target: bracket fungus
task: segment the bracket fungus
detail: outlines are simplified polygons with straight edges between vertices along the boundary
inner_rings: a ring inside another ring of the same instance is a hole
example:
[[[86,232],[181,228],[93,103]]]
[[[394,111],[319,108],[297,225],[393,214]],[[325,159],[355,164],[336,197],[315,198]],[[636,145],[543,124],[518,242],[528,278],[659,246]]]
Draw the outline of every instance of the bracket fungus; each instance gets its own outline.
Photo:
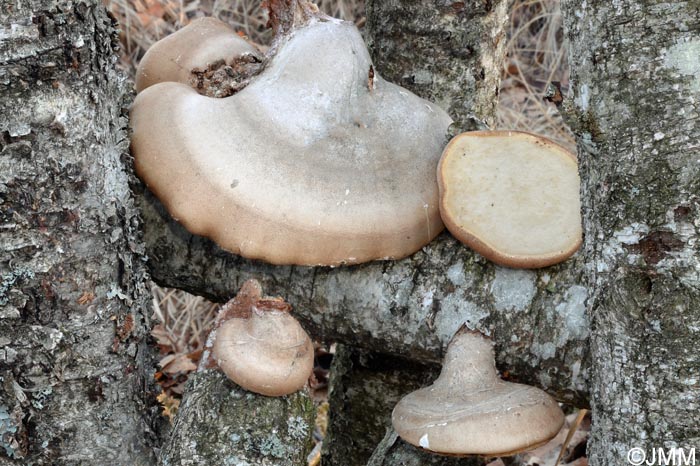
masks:
[[[377,74],[358,29],[352,24],[320,14],[313,4],[295,0],[269,0],[270,16],[277,35],[262,70],[234,95],[217,99],[199,95],[190,85],[163,81],[139,92],[132,109],[132,148],[137,172],[174,218],[193,233],[209,237],[221,247],[239,255],[276,264],[335,265],[405,257],[428,243],[442,230],[435,171],[451,120],[442,109],[383,79]]]
[[[259,61],[263,58],[258,50],[237,34],[226,24],[214,18],[205,17],[194,20],[183,28],[157,42],[147,50],[138,67],[135,80],[136,91],[140,92],[154,84],[171,81],[194,86],[197,72],[202,72],[219,63],[231,64],[247,55],[255,61]]]
[[[502,381],[498,376],[495,366],[492,341],[479,333],[462,328],[455,336],[449,345],[441,374],[432,385],[409,394],[399,401],[392,413],[392,423],[399,436],[408,443],[438,454],[461,456],[473,455],[494,456],[507,456],[535,448],[553,438],[559,431],[564,421],[564,415],[557,402],[542,390],[530,386]]]
[[[551,140],[529,133],[513,131],[474,131],[455,136],[444,150],[438,169],[441,215],[449,231],[458,239],[491,261],[505,266],[527,268],[543,267],[561,262],[576,252],[582,241],[578,169],[575,155]]]
[[[236,297],[222,308],[213,340],[212,355],[217,364],[230,379],[245,389],[257,393],[269,396],[280,396],[292,393],[304,387],[313,370],[314,354],[313,345],[310,338],[295,318],[290,315],[291,306],[280,298],[263,298],[260,284],[254,280],[249,280],[243,286]]]

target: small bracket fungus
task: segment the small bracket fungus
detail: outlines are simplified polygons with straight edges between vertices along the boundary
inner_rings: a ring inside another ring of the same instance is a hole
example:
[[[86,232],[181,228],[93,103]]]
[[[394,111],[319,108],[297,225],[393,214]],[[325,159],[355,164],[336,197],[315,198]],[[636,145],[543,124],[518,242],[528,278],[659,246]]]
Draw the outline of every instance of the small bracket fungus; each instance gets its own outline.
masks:
[[[493,346],[491,341],[479,333],[464,328],[455,335],[448,348],[441,374],[432,385],[409,394],[399,401],[392,414],[392,423],[399,436],[409,443],[438,454],[461,456],[472,455],[495,456],[509,456],[544,444],[558,433],[564,421],[564,416],[557,402],[543,391],[533,387],[504,381],[499,378],[495,367]]]
[[[438,169],[441,215],[449,231],[458,239],[491,261],[510,267],[532,268],[548,266],[565,260],[579,248],[582,241],[578,170],[576,157],[558,144],[543,137],[523,132],[509,131],[477,131],[458,134],[445,148]]]
[[[135,82],[136,91],[140,92],[156,83],[171,81],[190,85],[194,85],[195,73],[205,71],[212,66],[222,62],[229,65],[247,55],[254,60],[260,61],[263,57],[258,50],[239,36],[226,24],[216,19],[207,17],[197,19],[178,31],[155,43],[146,53],[140,62],[137,70]]]
[[[211,238],[223,248],[246,257],[276,264],[333,265],[406,257],[432,240],[443,228],[438,205],[438,189],[434,174],[451,120],[442,109],[379,77],[360,34],[354,25],[322,15],[309,3],[295,0],[269,1],[271,22],[278,34],[265,61],[265,69],[234,95],[218,99],[199,95],[193,88],[181,82],[161,82],[139,92],[132,109],[132,148],[137,173],[173,216],[191,232]]]
[[[215,331],[212,353],[214,359],[226,375],[233,381],[247,390],[269,396],[280,396],[292,393],[304,387],[313,370],[314,354],[313,345],[308,335],[296,320],[290,314],[291,306],[279,298],[262,298],[260,285],[256,280],[249,280],[243,286],[236,297],[223,307],[219,317],[218,327]]]

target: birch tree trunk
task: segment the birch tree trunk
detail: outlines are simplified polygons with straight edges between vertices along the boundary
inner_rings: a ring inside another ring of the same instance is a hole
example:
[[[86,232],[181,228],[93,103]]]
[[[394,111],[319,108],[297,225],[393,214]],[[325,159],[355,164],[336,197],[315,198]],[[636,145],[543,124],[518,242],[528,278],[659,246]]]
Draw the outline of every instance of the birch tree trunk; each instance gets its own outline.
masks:
[[[124,165],[128,148],[123,111],[124,96],[129,94],[125,79],[114,67],[118,41],[112,20],[98,1],[0,0],[0,464],[69,465],[77,464],[152,465],[153,416],[149,351],[145,344],[148,293],[143,284],[146,276],[138,215],[129,186],[129,172]]]
[[[403,355],[419,361],[438,361],[451,334],[463,323],[496,337],[498,365],[519,380],[533,383],[576,405],[587,405],[589,376],[595,420],[590,455],[591,465],[626,464],[628,449],[700,445],[696,414],[700,397],[700,242],[700,141],[698,124],[700,84],[700,7],[694,0],[660,4],[635,0],[566,2],[563,10],[571,42],[573,103],[567,110],[579,140],[586,236],[584,250],[565,264],[537,271],[517,271],[493,266],[444,234],[420,252],[405,260],[337,268],[273,267],[235,257],[183,231],[142,195],[148,252],[158,281],[222,300],[231,296],[247,277],[259,278],[268,293],[283,295],[315,336]],[[143,343],[147,319],[137,220],[122,159],[126,147],[121,109],[126,84],[113,68],[113,25],[96,2],[33,0],[21,3],[0,0],[0,168],[0,273],[0,464],[150,464],[150,416],[145,369],[149,355]],[[496,84],[491,78],[499,66],[499,35],[458,34],[452,25],[488,8],[504,9],[507,2],[452,2],[438,15],[423,13],[424,2],[403,2],[402,16],[397,2],[370,3],[368,20],[378,71],[436,100],[461,121],[490,119]],[[402,50],[400,36],[411,25],[389,26],[412,16],[424,19],[411,33],[418,42]],[[465,57],[453,52],[461,42],[471,51]],[[381,56],[397,59],[382,69]],[[588,359],[589,329],[593,362]]]
[[[700,4],[696,1],[655,2],[636,0],[589,0],[585,2],[565,0],[562,8],[571,44],[571,58],[573,102],[569,109],[572,125],[578,136],[584,200],[586,239],[583,252],[587,262],[586,284],[593,292],[586,308],[592,322],[591,350],[592,356],[591,392],[593,409],[593,428],[589,451],[591,466],[628,464],[627,452],[632,448],[643,448],[651,465],[654,448],[688,448],[700,446],[700,314]],[[642,459],[640,451],[632,460]]]

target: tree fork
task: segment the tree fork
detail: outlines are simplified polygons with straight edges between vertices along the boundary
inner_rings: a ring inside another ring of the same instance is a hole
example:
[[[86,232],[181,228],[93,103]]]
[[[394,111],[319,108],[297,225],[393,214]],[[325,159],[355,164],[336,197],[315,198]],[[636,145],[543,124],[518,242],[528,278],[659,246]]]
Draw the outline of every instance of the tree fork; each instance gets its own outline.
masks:
[[[257,278],[269,294],[282,296],[295,307],[295,314],[316,338],[340,341],[371,350],[394,353],[422,361],[439,362],[445,346],[462,323],[494,336],[497,346],[498,364],[515,379],[541,386],[561,399],[580,406],[587,406],[586,380],[588,323],[583,313],[587,290],[581,286],[582,262],[579,256],[563,264],[535,271],[507,269],[495,266],[472,252],[445,233],[421,251],[406,259],[338,268],[274,266],[244,259],[221,250],[210,241],[189,234],[169,217],[149,193],[144,192],[140,199],[145,225],[145,233],[152,275],[160,284],[184,289],[220,301],[229,299],[247,278]],[[432,33],[425,32],[419,42],[433,40],[449,48],[431,58],[425,55],[424,73],[418,61],[413,62],[413,75],[429,74],[435,78],[411,89],[425,97],[435,96],[447,108],[467,108],[468,112],[455,114],[461,118],[473,113],[478,120],[492,121],[497,87],[504,50],[502,37],[507,19],[507,1],[492,2],[489,10],[479,2],[458,11],[414,2],[409,5],[417,15],[396,15],[395,21],[433,17]],[[389,51],[405,46],[405,51],[385,56],[385,64],[377,62],[376,66],[390,79],[401,82],[405,73],[404,55],[414,46],[397,39],[392,44],[377,16],[392,15],[370,1],[367,35],[371,44]],[[439,77],[450,74],[457,65],[471,74],[464,78],[474,89],[456,87]],[[455,34],[464,39],[463,46],[473,51],[461,56],[454,49],[456,43],[443,44],[441,36]],[[397,7],[398,2],[381,2],[384,8]]]

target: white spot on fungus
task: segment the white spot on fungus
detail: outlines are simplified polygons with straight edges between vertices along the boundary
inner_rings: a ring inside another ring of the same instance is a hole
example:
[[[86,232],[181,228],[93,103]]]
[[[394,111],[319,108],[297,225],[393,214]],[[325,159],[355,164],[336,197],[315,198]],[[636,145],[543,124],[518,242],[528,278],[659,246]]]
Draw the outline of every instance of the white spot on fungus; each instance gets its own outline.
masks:
[[[420,438],[419,443],[422,448],[429,449],[430,447],[429,443],[428,434],[426,433]]]

